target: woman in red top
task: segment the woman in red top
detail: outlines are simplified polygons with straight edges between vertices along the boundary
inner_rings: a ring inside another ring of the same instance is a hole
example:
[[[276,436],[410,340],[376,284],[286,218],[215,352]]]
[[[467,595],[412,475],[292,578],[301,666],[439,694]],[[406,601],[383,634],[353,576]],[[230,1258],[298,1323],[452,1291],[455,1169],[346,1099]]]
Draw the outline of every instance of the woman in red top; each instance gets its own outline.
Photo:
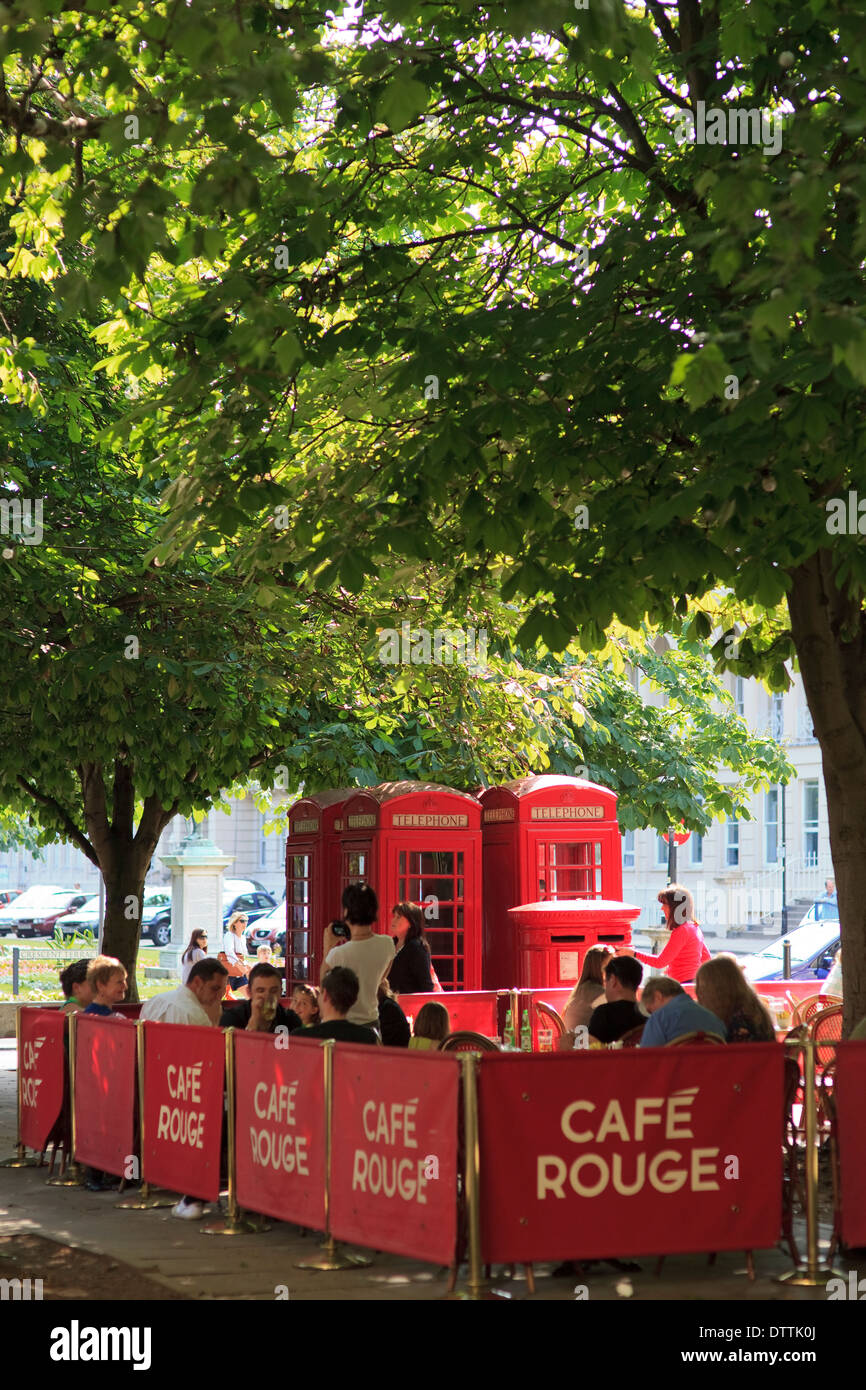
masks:
[[[668,977],[681,982],[693,982],[700,965],[712,958],[706,945],[699,925],[694,916],[694,904],[691,892],[679,884],[672,884],[658,894],[658,901],[662,906],[671,935],[661,954],[657,956],[636,951],[631,952],[638,960],[659,970],[665,968]]]

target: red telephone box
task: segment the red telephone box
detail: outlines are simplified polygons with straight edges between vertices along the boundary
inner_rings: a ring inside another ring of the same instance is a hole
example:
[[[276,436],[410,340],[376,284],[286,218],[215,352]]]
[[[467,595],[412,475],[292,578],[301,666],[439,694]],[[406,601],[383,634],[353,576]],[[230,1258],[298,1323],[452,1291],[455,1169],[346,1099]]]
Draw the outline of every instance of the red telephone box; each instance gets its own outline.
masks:
[[[422,907],[425,918],[425,931],[436,971],[444,990],[481,988],[481,807],[474,796],[438,785],[407,781],[388,783],[352,794],[342,807],[341,888],[351,882],[366,881],[374,888],[380,903],[379,931],[388,931],[392,906],[402,900]]]
[[[321,961],[322,934],[327,923],[335,917],[341,917],[340,836],[343,828],[342,811],[345,800],[353,794],[352,787],[318,792],[297,802],[289,810],[286,850],[286,910],[287,914],[286,977],[289,991],[296,983],[317,982]]]
[[[481,792],[484,870],[484,988],[529,987],[530,982],[521,978],[516,922],[508,912],[518,905],[550,900],[622,900],[621,838],[616,817],[616,794],[603,786],[575,777],[545,775],[525,777]]]

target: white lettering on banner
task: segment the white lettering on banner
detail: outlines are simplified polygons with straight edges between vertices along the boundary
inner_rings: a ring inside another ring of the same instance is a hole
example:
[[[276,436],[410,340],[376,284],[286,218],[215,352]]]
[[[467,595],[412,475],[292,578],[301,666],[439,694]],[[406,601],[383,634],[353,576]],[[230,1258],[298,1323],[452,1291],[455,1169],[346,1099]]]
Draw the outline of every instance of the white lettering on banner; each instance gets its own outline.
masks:
[[[401,1200],[427,1204],[425,1189],[430,1178],[429,1159],[387,1154],[356,1149],[353,1164],[352,1189],[388,1197],[400,1196]],[[362,1120],[365,1136],[370,1143],[401,1149],[417,1149],[416,1119],[419,1100],[415,1098],[404,1103],[367,1101],[362,1108]]]
[[[42,1085],[44,1078],[34,1077],[25,1077],[23,1073],[31,1071],[36,1067],[39,1054],[46,1040],[45,1036],[24,1041],[22,1049],[22,1077],[20,1085],[22,1105],[29,1108],[38,1105],[38,1089]]]
[[[249,1131],[252,1162],[254,1166],[309,1177],[308,1137],[289,1132],[296,1124],[296,1093],[300,1083],[296,1080],[287,1085],[261,1081],[256,1084],[253,1094],[253,1106],[257,1118],[285,1128],[256,1128],[251,1126]]]
[[[622,1196],[634,1196],[648,1186],[663,1194],[677,1192],[687,1184],[692,1192],[719,1191],[720,1152],[718,1148],[694,1148],[687,1154],[669,1147],[649,1158],[645,1152],[632,1152],[630,1159],[618,1152],[608,1155],[584,1153],[570,1163],[556,1155],[538,1155],[536,1181],[538,1200],[548,1197],[565,1198],[567,1186],[580,1197],[593,1198],[611,1189]],[[612,1134],[625,1143],[642,1143],[657,1125],[666,1140],[693,1139],[691,1108],[700,1088],[684,1088],[666,1097],[636,1097],[631,1118],[624,1112],[622,1103],[614,1098],[608,1101],[599,1121],[595,1115],[596,1103],[583,1099],[571,1102],[562,1112],[560,1126],[564,1137],[574,1144],[602,1143]]]
[[[173,1099],[188,1100],[197,1105],[201,1104],[200,1086],[203,1063],[200,1062],[179,1068],[173,1064],[168,1064],[166,1074],[169,1093]]]
[[[205,1121],[205,1111],[195,1112],[161,1104],[157,1128],[157,1139],[165,1139],[175,1143],[187,1144],[191,1147],[203,1148],[203,1137]]]

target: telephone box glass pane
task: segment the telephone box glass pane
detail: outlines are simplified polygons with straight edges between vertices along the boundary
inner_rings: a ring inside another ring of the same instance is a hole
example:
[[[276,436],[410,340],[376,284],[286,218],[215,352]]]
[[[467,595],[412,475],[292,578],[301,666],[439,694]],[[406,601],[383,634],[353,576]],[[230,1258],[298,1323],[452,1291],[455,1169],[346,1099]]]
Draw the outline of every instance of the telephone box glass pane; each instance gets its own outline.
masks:
[[[578,898],[591,898],[599,896],[601,891],[601,843],[583,842],[549,842],[537,844],[537,873],[540,899],[556,900]]]
[[[425,913],[425,933],[430,946],[433,964],[440,981],[445,989],[462,987],[464,976],[463,905],[465,883],[464,852],[419,849],[398,851],[398,892],[401,899],[422,907]]]
[[[311,855],[296,854],[291,856],[288,863],[289,877],[287,884],[287,899],[289,906],[287,914],[287,932],[286,947],[287,971],[290,983],[305,982],[311,977],[310,956],[309,916]]]

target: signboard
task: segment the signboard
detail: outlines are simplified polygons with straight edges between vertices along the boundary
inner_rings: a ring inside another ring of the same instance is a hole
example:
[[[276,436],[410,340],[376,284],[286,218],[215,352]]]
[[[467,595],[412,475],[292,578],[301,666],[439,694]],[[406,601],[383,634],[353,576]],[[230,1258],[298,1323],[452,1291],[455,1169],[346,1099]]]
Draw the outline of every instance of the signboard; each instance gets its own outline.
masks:
[[[596,805],[565,805],[563,806],[535,806],[531,807],[530,815],[532,820],[599,820],[604,819],[604,807]]]
[[[482,1228],[484,1262],[595,1258],[772,1247],[781,1230],[781,1128],[784,1050],[772,1043],[736,1047],[620,1050],[529,1057],[483,1054],[479,1080]]]

